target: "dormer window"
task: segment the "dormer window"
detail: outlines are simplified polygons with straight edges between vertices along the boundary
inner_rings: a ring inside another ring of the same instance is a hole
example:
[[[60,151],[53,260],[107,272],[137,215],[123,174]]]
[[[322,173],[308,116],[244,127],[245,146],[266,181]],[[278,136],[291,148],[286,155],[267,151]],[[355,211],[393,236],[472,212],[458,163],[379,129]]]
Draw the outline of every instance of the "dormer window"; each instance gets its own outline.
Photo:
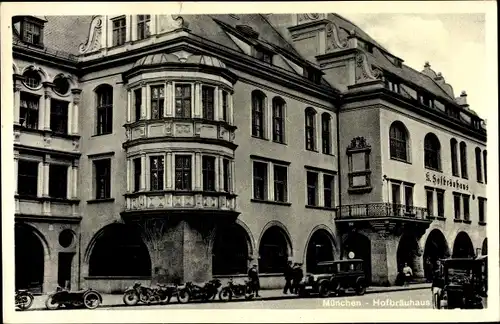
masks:
[[[459,112],[457,108],[449,106],[446,106],[445,111],[447,115],[455,119],[459,119]]]
[[[151,16],[149,15],[138,15],[137,18],[137,39],[140,40],[144,39],[150,36],[150,30]]]
[[[400,84],[396,82],[389,80],[386,79],[385,84],[386,88],[391,91],[398,93],[400,93]]]
[[[305,68],[304,71],[304,77],[311,81],[315,84],[320,84],[321,82],[321,74],[316,71],[312,69],[309,69]]]
[[[23,41],[30,44],[38,46],[43,46],[43,20],[39,20],[35,18],[25,17],[21,24],[21,29],[20,34]]]
[[[256,58],[263,62],[271,64],[272,62],[272,54],[269,52],[264,50],[258,49],[256,51]]]
[[[420,103],[425,106],[428,107],[432,108],[433,106],[433,101],[428,96],[424,95],[420,95],[419,98]]]

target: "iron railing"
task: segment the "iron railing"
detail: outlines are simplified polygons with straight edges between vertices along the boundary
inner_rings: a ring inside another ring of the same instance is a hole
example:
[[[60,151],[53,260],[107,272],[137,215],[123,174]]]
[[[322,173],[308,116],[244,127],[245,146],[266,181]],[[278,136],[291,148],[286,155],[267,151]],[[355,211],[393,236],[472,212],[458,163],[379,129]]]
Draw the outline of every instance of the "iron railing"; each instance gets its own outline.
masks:
[[[347,205],[341,206],[336,216],[336,219],[348,219],[369,218],[390,217],[394,217],[407,219],[430,220],[428,213],[427,208],[424,208],[399,204],[385,203],[371,203],[369,204],[363,204]]]

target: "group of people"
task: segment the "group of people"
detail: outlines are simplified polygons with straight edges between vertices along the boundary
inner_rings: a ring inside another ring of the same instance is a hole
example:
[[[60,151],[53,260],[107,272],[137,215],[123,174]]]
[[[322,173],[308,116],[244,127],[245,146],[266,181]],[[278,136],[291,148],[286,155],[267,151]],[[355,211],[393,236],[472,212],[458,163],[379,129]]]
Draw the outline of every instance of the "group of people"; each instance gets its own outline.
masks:
[[[292,261],[288,261],[286,268],[284,272],[285,282],[283,293],[286,294],[289,292],[293,294],[299,294],[299,285],[303,277],[303,271],[301,263],[295,263],[294,262],[292,266]],[[256,297],[260,297],[259,293],[260,287],[260,283],[259,276],[256,263],[253,263],[248,272],[248,277],[250,286],[254,293]]]

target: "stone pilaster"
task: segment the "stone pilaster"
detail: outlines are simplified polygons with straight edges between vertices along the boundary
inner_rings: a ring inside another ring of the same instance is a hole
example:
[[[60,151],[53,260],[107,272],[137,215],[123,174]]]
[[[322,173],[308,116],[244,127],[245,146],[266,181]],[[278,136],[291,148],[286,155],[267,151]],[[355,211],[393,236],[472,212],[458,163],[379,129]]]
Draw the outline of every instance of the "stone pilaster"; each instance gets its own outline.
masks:
[[[396,259],[398,243],[398,237],[383,231],[379,231],[370,234],[369,236],[371,243],[371,251],[372,283],[385,286],[394,285],[397,277],[398,271],[397,261]]]

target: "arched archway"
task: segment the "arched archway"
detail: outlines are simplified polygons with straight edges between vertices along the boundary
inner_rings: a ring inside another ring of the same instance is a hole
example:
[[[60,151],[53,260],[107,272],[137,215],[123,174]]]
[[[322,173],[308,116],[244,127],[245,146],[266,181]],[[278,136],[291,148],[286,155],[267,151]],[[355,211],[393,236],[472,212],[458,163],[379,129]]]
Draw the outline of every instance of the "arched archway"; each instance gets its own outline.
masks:
[[[276,225],[273,225],[264,232],[260,240],[259,247],[259,271],[262,273],[283,273],[286,267],[289,256],[291,256],[291,248],[290,239],[286,232],[280,227]]]
[[[487,239],[486,237],[483,241],[482,245],[481,252],[482,255],[486,255],[488,254],[487,245]]]
[[[328,231],[324,229],[318,229],[313,232],[307,245],[306,260],[306,268],[308,272],[314,273],[318,262],[334,260],[335,253],[334,252],[335,248],[334,239]]]
[[[151,276],[151,261],[148,249],[142,240],[139,233],[132,227],[122,224],[111,224],[99,231],[98,236],[93,244],[89,257],[89,276]]]
[[[28,289],[39,294],[43,292],[44,269],[45,253],[43,243],[30,226],[20,225],[16,224],[15,229],[15,289]]]
[[[246,274],[248,270],[248,264],[249,258],[252,254],[252,245],[247,231],[240,225],[236,223],[232,223],[232,224],[218,229],[214,240],[212,262],[212,275],[225,275]]]
[[[372,279],[371,254],[371,243],[370,239],[366,236],[360,233],[350,233],[344,238],[343,249],[343,258],[347,259],[350,252],[354,252],[354,258],[363,260],[364,271],[365,273],[366,279],[370,284]]]
[[[435,268],[437,260],[446,258],[450,256],[450,252],[448,244],[445,237],[442,232],[438,229],[433,229],[428,235],[426,241],[424,249],[424,273],[427,280],[432,280],[432,275],[434,267]]]
[[[475,253],[473,245],[471,240],[468,234],[467,233],[462,231],[458,233],[455,239],[453,247],[453,257],[456,258],[467,258],[474,257]]]
[[[406,233],[401,236],[398,246],[397,253],[397,259],[398,273],[402,270],[406,263],[412,268],[414,273],[416,272],[416,269],[421,269],[418,263],[419,262],[418,257],[423,255],[420,254],[420,249],[417,238],[413,234]]]

